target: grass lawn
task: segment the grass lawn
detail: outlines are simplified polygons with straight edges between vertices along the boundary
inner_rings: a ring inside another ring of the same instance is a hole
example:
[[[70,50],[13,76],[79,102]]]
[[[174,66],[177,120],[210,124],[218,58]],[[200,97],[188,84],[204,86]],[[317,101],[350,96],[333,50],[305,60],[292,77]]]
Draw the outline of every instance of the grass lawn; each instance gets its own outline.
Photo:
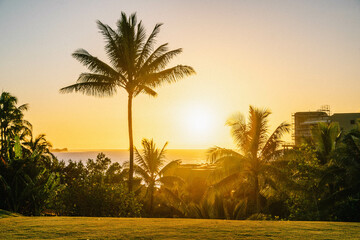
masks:
[[[18,217],[23,215],[20,214],[9,212],[5,210],[0,209],[0,219],[3,218],[14,217]]]
[[[101,218],[79,217],[9,217],[7,218],[0,218],[0,239],[108,239],[301,239],[305,240],[312,239],[360,239],[360,223],[326,222],[301,222],[279,221],[239,221],[217,220],[185,219],[157,219],[135,218]]]

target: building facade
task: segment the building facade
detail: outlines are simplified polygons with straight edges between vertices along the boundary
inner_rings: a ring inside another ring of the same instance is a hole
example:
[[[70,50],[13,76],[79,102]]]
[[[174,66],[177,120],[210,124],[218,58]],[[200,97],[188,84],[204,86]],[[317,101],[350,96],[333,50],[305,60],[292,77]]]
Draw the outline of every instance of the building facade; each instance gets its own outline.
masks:
[[[311,136],[311,131],[312,127],[316,125],[320,122],[324,122],[328,123],[333,122],[338,122],[341,130],[346,132],[356,127],[357,123],[360,119],[360,113],[338,113],[330,114],[330,108],[327,106],[325,106],[320,109],[316,111],[300,112],[296,112],[293,116],[293,139],[295,143],[295,146],[299,146],[302,143],[303,139]]]

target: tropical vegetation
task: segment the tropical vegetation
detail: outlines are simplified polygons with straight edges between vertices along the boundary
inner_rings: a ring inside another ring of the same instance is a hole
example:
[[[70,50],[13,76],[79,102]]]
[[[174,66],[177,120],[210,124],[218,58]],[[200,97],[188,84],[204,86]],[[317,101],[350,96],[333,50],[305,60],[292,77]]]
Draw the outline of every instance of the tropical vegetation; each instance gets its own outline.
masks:
[[[169,160],[165,157],[167,142],[159,149],[152,139],[143,139],[141,149],[135,148],[136,160],[134,167],[133,191],[129,192],[127,186],[130,168],[128,163],[121,165],[100,153],[95,160],[90,158],[84,163],[80,161],[59,161],[51,152],[52,145],[43,133],[35,137],[32,133],[32,125],[24,119],[24,113],[28,108],[28,104],[17,105],[17,98],[9,93],[2,92],[0,98],[1,147],[0,176],[0,209],[24,215],[94,216],[123,217],[174,217],[197,218],[238,219],[332,220],[341,221],[359,221],[360,199],[360,125],[348,132],[342,131],[336,123],[319,123],[312,128],[311,137],[305,138],[302,145],[291,148],[282,148],[282,136],[289,131],[290,125],[283,122],[269,135],[269,121],[270,111],[250,106],[247,121],[243,114],[236,114],[226,122],[230,129],[237,149],[228,149],[217,147],[209,148],[208,163],[199,173],[183,166],[179,160]]]

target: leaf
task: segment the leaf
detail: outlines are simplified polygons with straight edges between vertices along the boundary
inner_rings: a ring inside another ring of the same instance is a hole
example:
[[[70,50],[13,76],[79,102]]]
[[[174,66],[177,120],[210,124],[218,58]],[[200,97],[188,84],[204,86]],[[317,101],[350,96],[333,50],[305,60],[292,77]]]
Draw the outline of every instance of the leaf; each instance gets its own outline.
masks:
[[[19,137],[17,135],[15,138],[14,152],[15,150],[15,157],[18,159],[22,158],[22,151]]]

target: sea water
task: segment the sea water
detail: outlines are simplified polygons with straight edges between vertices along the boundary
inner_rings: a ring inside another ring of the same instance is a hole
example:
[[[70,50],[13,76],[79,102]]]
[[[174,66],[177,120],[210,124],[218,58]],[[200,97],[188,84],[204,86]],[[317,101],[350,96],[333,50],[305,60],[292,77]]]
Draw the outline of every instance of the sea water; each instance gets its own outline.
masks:
[[[124,149],[119,150],[74,150],[63,152],[56,152],[52,153],[60,160],[64,160],[66,163],[70,160],[77,161],[81,161],[85,164],[88,159],[96,159],[96,156],[100,153],[104,153],[106,157],[110,158],[112,162],[118,162],[121,164],[129,160],[129,151]],[[180,159],[183,164],[203,164],[207,162],[207,149],[168,149],[165,153],[165,159],[168,163],[168,161],[176,160]]]

